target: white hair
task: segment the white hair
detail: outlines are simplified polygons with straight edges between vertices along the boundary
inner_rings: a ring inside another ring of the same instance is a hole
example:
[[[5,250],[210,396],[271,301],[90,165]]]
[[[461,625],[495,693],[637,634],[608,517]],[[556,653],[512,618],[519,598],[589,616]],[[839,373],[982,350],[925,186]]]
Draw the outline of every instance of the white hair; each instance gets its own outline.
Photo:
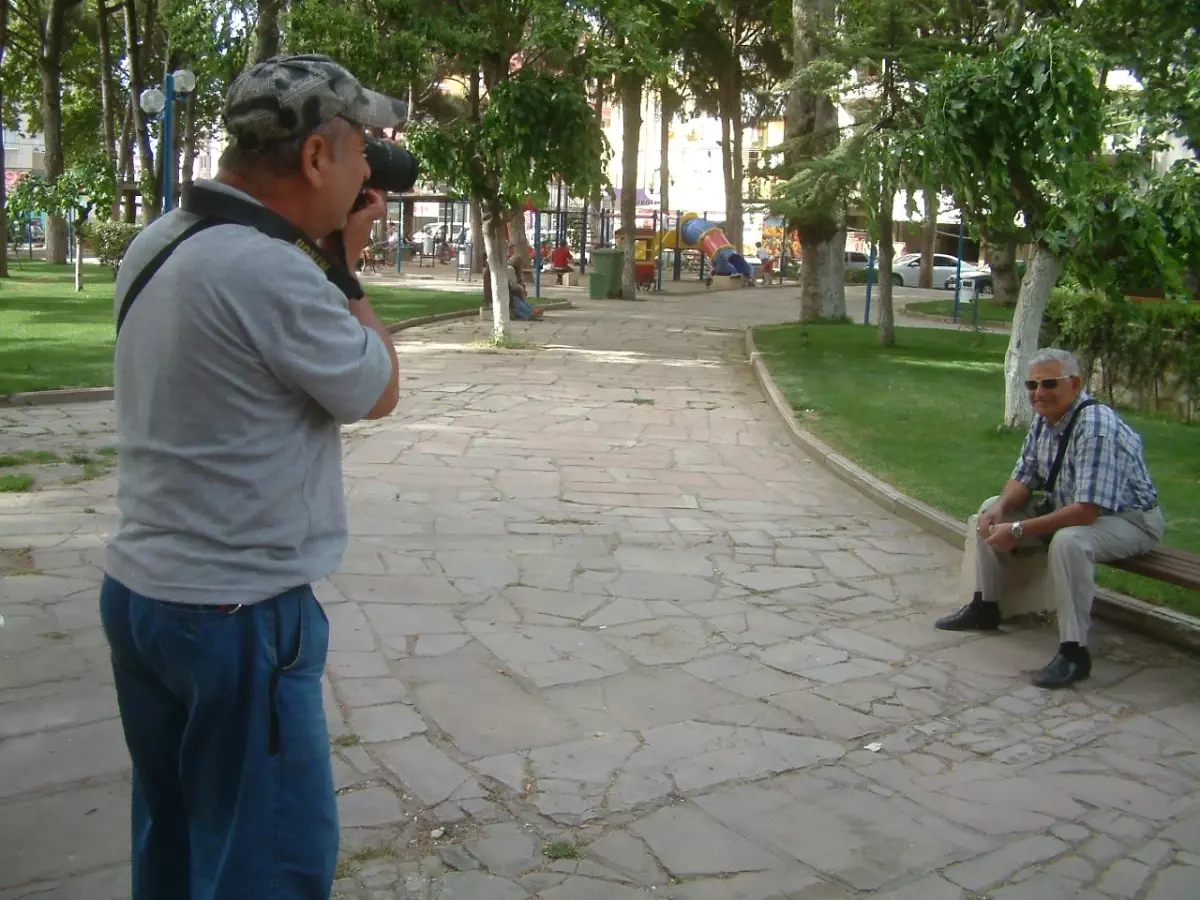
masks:
[[[1057,348],[1044,348],[1035,352],[1030,360],[1029,368],[1042,364],[1057,363],[1060,367],[1060,371],[1064,377],[1081,377],[1081,367],[1077,358],[1069,351]]]

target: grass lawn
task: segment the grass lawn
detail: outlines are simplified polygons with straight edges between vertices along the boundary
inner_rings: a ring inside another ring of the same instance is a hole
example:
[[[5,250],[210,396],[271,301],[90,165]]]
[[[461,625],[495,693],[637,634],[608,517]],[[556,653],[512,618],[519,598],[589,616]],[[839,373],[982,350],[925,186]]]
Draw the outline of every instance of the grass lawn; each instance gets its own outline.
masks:
[[[84,292],[74,292],[72,266],[54,266],[41,261],[10,261],[10,279],[0,279],[0,394],[61,388],[106,386],[111,384],[114,335],[113,312],[113,276],[108,268],[92,264],[84,267]],[[482,302],[482,293],[457,293],[423,289],[372,287],[370,295],[372,304],[385,324],[425,314],[477,308]]]
[[[916,498],[965,520],[985,498],[997,493],[1013,468],[1024,434],[997,431],[1003,412],[1003,358],[1008,336],[916,328],[897,328],[897,348],[879,348],[876,329],[849,325],[786,325],[755,329],[756,341],[776,382],[791,403],[801,423],[857,463]],[[1142,436],[1150,469],[1160,494],[1168,524],[1166,544],[1200,553],[1200,428],[1129,412],[1123,416]],[[1098,579],[1105,586],[1200,616],[1200,594],[1101,566]]]
[[[992,299],[984,297],[981,301],[979,316],[982,322],[1011,324],[1016,307],[999,305]],[[906,304],[906,310],[921,314],[951,318],[954,311],[954,303],[953,298],[921,301]],[[972,323],[974,314],[973,303],[959,301],[959,321],[968,324]]]

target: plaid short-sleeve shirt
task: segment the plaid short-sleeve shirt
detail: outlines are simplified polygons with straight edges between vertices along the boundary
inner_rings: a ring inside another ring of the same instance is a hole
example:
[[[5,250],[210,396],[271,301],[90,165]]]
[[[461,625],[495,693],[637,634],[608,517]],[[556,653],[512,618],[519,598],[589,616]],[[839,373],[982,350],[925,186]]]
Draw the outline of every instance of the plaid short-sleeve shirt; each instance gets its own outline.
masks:
[[[1085,503],[1098,506],[1106,513],[1153,509],[1158,505],[1158,496],[1146,465],[1140,437],[1114,410],[1104,404],[1096,404],[1081,411],[1072,434],[1054,492],[1055,505],[1060,507],[1074,503]],[[1056,425],[1038,415],[1030,428],[1011,478],[1034,490],[1044,489],[1062,437],[1077,407],[1090,397],[1083,391]]]

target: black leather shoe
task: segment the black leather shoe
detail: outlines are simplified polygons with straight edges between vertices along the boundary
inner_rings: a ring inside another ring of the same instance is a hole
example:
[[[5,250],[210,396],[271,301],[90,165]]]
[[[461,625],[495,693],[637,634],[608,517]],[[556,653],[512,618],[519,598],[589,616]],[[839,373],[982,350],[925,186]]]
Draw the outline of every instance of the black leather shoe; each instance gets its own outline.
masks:
[[[979,599],[974,599],[955,613],[938,619],[935,623],[935,628],[948,631],[995,630],[1000,626],[1000,615],[998,603],[986,603]]]
[[[1066,687],[1089,677],[1091,672],[1091,661],[1087,649],[1083,648],[1075,658],[1069,658],[1060,652],[1050,663],[1033,677],[1032,682],[1035,686],[1046,689],[1057,689]]]

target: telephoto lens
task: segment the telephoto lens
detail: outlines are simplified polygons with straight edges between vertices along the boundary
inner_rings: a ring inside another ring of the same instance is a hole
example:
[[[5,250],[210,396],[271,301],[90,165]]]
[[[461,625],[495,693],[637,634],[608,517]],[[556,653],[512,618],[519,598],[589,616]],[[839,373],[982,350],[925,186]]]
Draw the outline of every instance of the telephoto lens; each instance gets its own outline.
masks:
[[[418,174],[418,165],[416,159],[411,154],[394,143],[371,136],[366,136],[365,156],[371,172],[364,186],[370,188],[390,193],[403,193],[409,191],[416,182]]]

